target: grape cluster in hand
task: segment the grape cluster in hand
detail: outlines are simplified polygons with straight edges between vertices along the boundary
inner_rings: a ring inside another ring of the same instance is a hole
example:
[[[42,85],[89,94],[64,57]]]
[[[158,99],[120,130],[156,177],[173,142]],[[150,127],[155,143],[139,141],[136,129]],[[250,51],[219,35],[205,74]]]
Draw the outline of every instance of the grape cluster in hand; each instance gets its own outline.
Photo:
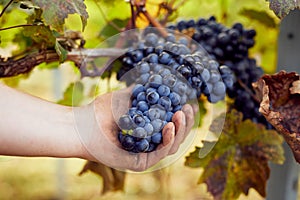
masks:
[[[188,39],[183,37],[177,38],[171,33],[165,38],[161,37],[153,32],[149,32],[131,48],[127,52],[121,59],[122,67],[117,76],[119,79],[127,72],[134,71],[133,75],[127,77],[127,82],[137,84],[134,89],[132,95],[132,104],[127,114],[120,118],[119,123],[121,130],[119,134],[119,139],[124,149],[134,152],[152,152],[162,141],[162,135],[161,131],[166,123],[172,121],[172,117],[175,112],[181,109],[186,102],[191,99],[195,99],[201,95],[205,95],[209,101],[214,103],[224,99],[226,92],[226,88],[232,88],[235,81],[233,72],[225,65],[220,66],[218,62],[209,58],[204,52],[197,49],[193,51],[190,48]]]
[[[180,78],[176,71],[157,63],[149,63],[145,61],[137,63],[134,73],[139,78],[136,80],[136,84],[132,91],[131,102],[131,107],[126,114],[120,118],[118,124],[121,130],[118,136],[122,146],[125,150],[137,153],[144,152],[150,152],[156,149],[156,148],[162,141],[162,130],[165,125],[172,120],[172,118],[175,112],[181,110],[182,106],[189,100],[196,98],[194,90],[189,85],[184,78]]]

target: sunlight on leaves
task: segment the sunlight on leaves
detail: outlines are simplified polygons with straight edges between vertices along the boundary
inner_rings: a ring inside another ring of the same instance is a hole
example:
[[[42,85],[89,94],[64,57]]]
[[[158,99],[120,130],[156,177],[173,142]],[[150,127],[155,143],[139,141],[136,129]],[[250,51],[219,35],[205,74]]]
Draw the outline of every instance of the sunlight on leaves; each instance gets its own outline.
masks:
[[[79,14],[81,18],[82,24],[82,29],[83,31],[87,23],[88,16],[89,16],[86,10],[86,7],[83,0],[54,0],[50,1],[46,0],[33,0],[32,2],[37,6],[43,10],[43,14],[42,15],[44,19],[46,24],[51,26],[53,28],[62,31],[63,29],[62,27],[65,21],[69,14]]]
[[[217,143],[210,153],[205,158],[199,158],[200,148],[196,146],[196,150],[186,157],[185,165],[193,168],[198,167],[205,168],[200,178],[198,183],[207,183],[208,191],[217,199],[236,199],[243,193],[247,195],[250,188],[254,188],[263,198],[266,194],[266,184],[270,171],[268,164],[268,160],[278,164],[283,164],[284,158],[282,145],[283,139],[275,130],[266,130],[264,126],[259,124],[256,124],[249,120],[242,121],[242,114],[234,110],[232,110],[226,114],[226,120],[220,137]],[[219,120],[223,119],[225,114],[221,114],[212,124],[210,130],[213,132],[219,130],[218,123]],[[203,145],[209,145],[211,142],[204,141]]]
[[[57,103],[68,106],[78,106],[83,101],[84,97],[83,90],[84,92],[84,86],[81,82],[77,81],[79,82],[72,83],[68,86],[64,93],[63,98],[64,99],[59,100]]]

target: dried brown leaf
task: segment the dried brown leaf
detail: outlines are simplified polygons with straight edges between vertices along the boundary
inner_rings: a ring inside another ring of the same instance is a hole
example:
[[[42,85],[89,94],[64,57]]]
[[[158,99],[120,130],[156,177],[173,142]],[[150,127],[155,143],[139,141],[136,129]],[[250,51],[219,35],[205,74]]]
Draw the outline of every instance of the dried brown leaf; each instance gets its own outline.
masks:
[[[125,177],[126,173],[122,171],[119,171],[115,169],[109,167],[101,163],[91,162],[93,161],[87,161],[79,175],[81,175],[89,171],[91,171],[99,175],[103,178],[103,183],[102,194],[104,194],[111,191],[116,191],[121,190],[121,192],[124,188]]]
[[[272,75],[265,75],[260,79],[253,85],[258,95],[258,97],[262,97],[259,111],[263,114],[266,118],[284,137],[293,152],[295,158],[298,163],[300,163],[300,105],[299,82],[299,75],[294,72],[288,73],[284,71],[280,71],[279,73]]]
[[[294,80],[293,85],[290,89],[290,93],[293,94],[300,94],[300,80],[296,81],[295,82]]]

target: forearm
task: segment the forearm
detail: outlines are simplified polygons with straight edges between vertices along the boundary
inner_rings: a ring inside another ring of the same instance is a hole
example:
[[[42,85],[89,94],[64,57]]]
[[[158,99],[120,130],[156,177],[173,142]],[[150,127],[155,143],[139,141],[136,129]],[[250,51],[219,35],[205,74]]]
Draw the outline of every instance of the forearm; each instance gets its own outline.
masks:
[[[40,156],[63,157],[84,157],[85,155],[84,150],[81,144],[80,139],[77,135],[71,107],[60,106],[26,94],[19,92],[0,84],[0,91],[1,95],[0,102],[0,154],[5,155],[28,156]]]

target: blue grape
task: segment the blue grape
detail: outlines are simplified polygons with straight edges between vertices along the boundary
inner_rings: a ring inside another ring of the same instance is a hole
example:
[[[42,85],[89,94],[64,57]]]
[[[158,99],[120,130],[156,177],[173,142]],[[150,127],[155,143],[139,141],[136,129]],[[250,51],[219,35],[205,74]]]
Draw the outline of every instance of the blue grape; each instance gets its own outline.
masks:
[[[122,140],[121,143],[124,149],[125,149],[129,151],[133,149],[135,145],[135,142],[132,136],[128,135],[125,135]]]
[[[157,119],[161,117],[161,114],[158,108],[150,108],[148,112],[148,116],[151,121],[154,121],[152,120]]]
[[[149,141],[148,143],[147,139],[143,139],[135,143],[135,147],[138,152],[143,152],[147,151],[147,150],[149,147]]]
[[[173,74],[169,74],[165,76],[163,80],[163,84],[170,87],[170,88],[174,87],[177,81],[177,77]]]
[[[152,53],[148,55],[145,59],[145,61],[146,61],[150,63],[158,63],[158,55],[154,53]]]
[[[161,85],[161,87],[160,85],[157,91],[160,96],[168,96],[170,93],[170,88],[169,87],[165,85]]]
[[[158,145],[151,142],[150,144],[149,142],[149,146],[146,152],[151,152],[155,150],[157,146]]]
[[[157,74],[154,74],[150,76],[148,82],[149,80],[149,85],[152,87],[157,88],[162,84],[162,80],[163,80],[161,76]]]
[[[220,82],[215,83],[213,87],[212,92],[218,96],[223,96],[221,95],[225,96],[226,92],[226,88],[223,82],[219,81]]]
[[[141,115],[136,114],[135,116],[134,114],[133,120],[136,125],[140,127],[144,127],[146,122],[143,116]]]
[[[146,99],[146,92],[140,92],[137,96],[136,100],[137,98],[137,101],[145,101]]]
[[[180,104],[181,100],[181,98],[179,94],[175,92],[171,92],[169,95],[169,99],[170,99],[173,106],[177,106],[176,105]]]
[[[158,74],[162,76],[163,77],[169,74],[171,74],[171,71],[170,70],[166,68],[162,68],[162,69],[158,71]]]
[[[153,92],[149,92],[146,96],[146,99],[149,104],[153,104],[157,103],[159,99],[159,94],[155,91],[151,91]]]
[[[157,35],[153,33],[150,33],[146,35],[145,40],[145,44],[149,46],[156,46],[156,43],[157,45],[159,39]]]
[[[204,68],[202,72],[201,71],[201,76],[203,81],[206,82],[210,79],[210,74],[209,70]]]
[[[156,105],[153,105],[149,108],[152,109],[157,109],[159,111],[160,115],[159,119],[164,119],[166,114],[166,111],[163,106],[159,104],[154,104]]]
[[[151,125],[152,124],[154,130],[152,131],[156,132],[160,132],[162,130],[163,126],[163,121],[160,119],[155,119],[151,121]]]
[[[144,127],[145,131],[146,131],[148,136],[153,134],[154,129],[151,123],[146,123]]]
[[[160,133],[154,133],[151,137],[151,142],[153,142],[155,144],[160,144],[162,141],[162,133],[158,132]]]
[[[159,103],[163,108],[164,106],[164,109],[168,111],[171,107],[171,103],[172,104],[170,99],[166,96],[162,96],[158,101],[158,105]]]
[[[138,63],[138,65],[136,67],[137,70],[140,74],[144,74],[149,72],[150,70],[150,65],[146,62],[140,62],[142,63]]]
[[[182,109],[182,106],[180,105],[178,105],[174,107],[172,111],[174,113]]]
[[[132,107],[136,107],[138,102],[136,99],[133,99],[132,104],[131,102]]]
[[[139,93],[144,91],[144,86],[141,84],[136,84],[133,89],[132,94],[132,96],[136,98]]]
[[[159,56],[159,62],[163,64],[168,64],[169,63],[171,59],[171,55],[165,52],[162,52]]]
[[[120,117],[119,120],[118,124],[121,129],[129,130],[133,128],[134,126],[133,121],[130,116],[131,115],[124,115]]]
[[[148,104],[144,101],[139,101],[137,104],[137,109],[143,112],[149,109],[149,108]]]
[[[132,135],[133,136],[137,138],[143,138],[147,137],[147,132],[144,128],[140,127],[138,127],[134,129]]]
[[[174,114],[173,112],[168,111],[166,114],[166,121],[170,122],[171,120],[172,122],[172,118]]]

